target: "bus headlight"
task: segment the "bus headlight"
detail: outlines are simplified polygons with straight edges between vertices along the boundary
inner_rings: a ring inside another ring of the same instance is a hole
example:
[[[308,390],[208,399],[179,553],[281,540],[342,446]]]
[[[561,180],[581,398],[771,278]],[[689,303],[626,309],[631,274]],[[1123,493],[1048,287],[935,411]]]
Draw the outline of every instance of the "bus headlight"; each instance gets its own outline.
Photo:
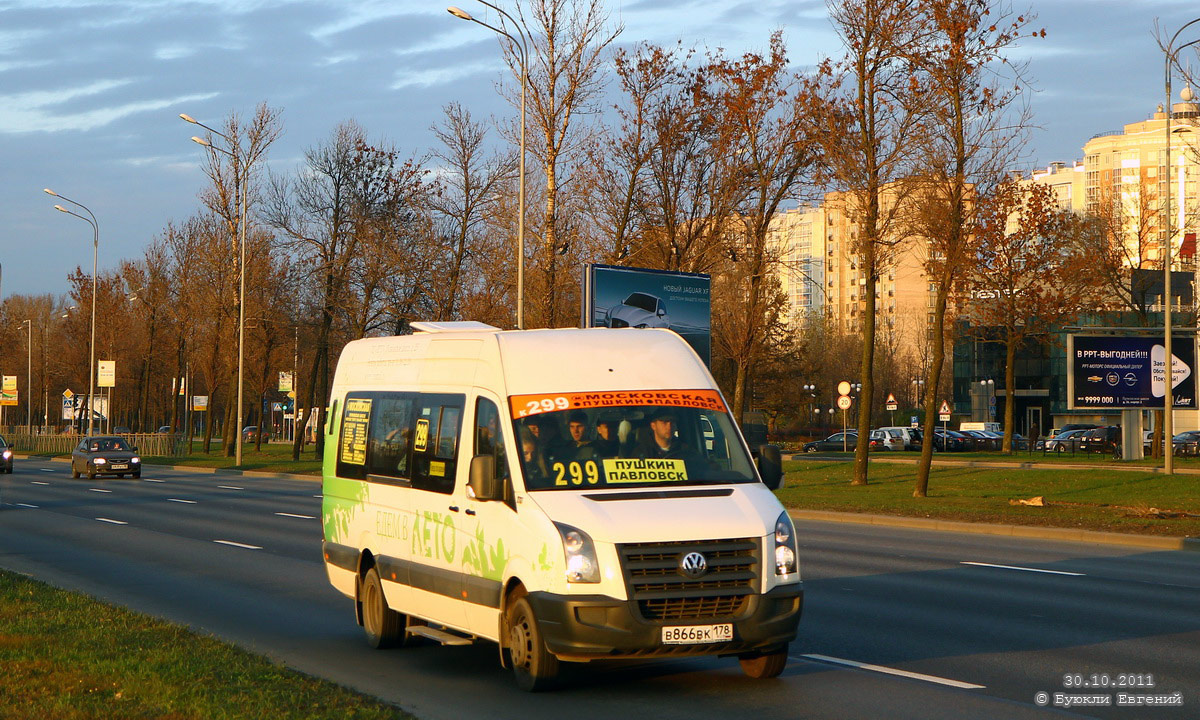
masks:
[[[785,510],[778,518],[775,526],[774,541],[775,575],[791,575],[798,571],[797,550],[794,527],[790,517]]]
[[[554,523],[560,533],[566,560],[566,578],[569,583],[600,583],[600,575],[594,545],[590,537],[584,532],[571,526],[559,523]]]

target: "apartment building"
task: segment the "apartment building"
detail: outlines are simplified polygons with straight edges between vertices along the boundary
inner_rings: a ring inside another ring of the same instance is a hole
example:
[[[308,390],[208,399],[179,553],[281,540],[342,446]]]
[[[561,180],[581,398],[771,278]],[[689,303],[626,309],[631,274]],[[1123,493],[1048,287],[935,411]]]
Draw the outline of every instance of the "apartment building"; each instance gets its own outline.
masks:
[[[860,332],[867,275],[859,266],[854,249],[857,229],[847,211],[845,193],[828,193],[820,205],[797,208],[777,215],[771,229],[771,240],[781,259],[780,282],[789,302],[789,322],[801,324],[805,317],[816,313],[835,323],[843,333]],[[898,349],[916,359],[923,356],[927,344],[933,297],[924,272],[925,243],[905,242],[884,258],[876,284],[877,333],[889,337]]]

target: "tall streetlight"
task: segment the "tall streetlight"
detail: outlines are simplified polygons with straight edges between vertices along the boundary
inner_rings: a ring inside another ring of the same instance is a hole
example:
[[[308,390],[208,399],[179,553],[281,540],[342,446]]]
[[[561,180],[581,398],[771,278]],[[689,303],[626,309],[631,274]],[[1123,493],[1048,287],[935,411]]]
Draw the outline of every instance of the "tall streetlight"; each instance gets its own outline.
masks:
[[[92,406],[93,401],[96,365],[95,351],[97,277],[98,243],[99,234],[98,223],[92,211],[84,205],[59,194],[48,188],[44,188],[44,192],[82,209],[87,213],[88,217],[83,216],[69,210],[60,205],[53,206],[56,210],[78,218],[87,222],[92,226],[94,233],[94,252],[93,257],[90,353],[89,370],[89,391],[87,404],[88,426],[88,435],[92,435],[94,410]]]
[[[1164,402],[1164,447],[1168,448],[1164,453],[1164,473],[1173,475],[1173,453],[1169,450],[1173,435],[1173,387],[1171,264],[1173,233],[1171,223],[1171,185],[1173,172],[1171,154],[1172,93],[1171,88],[1171,66],[1177,59],[1178,52],[1200,42],[1200,38],[1176,47],[1175,43],[1181,33],[1189,27],[1200,22],[1198,18],[1190,21],[1181,27],[1174,33],[1164,49],[1165,121],[1165,159],[1167,179],[1165,198],[1165,236],[1163,256],[1164,272]]]
[[[203,146],[214,152],[219,152],[231,158],[234,168],[235,182],[240,182],[242,190],[239,211],[239,288],[238,303],[239,309],[238,328],[237,419],[235,449],[235,464],[241,466],[243,453],[242,430],[244,420],[243,411],[244,341],[245,317],[245,257],[246,235],[245,231],[248,181],[240,147],[231,138],[185,114],[181,113],[179,117],[185,121],[203,128],[213,134],[223,138],[232,150],[228,150],[212,144],[208,139],[194,136],[190,140]]]
[[[518,50],[521,70],[521,106],[519,171],[517,250],[517,282],[516,323],[518,329],[524,329],[523,318],[524,266],[525,238],[524,233],[526,177],[525,168],[526,144],[526,87],[528,83],[528,63],[527,38],[518,22],[507,12],[486,0],[478,0],[482,4],[495,10],[510,21],[521,39],[514,38],[509,32],[479,20],[457,7],[451,6],[447,8],[448,12],[458,18],[476,23],[508,39],[512,45]]]
[[[32,319],[25,319],[18,327],[22,325],[26,326],[28,330],[27,343],[27,375],[25,392],[26,396],[27,412],[27,432],[32,435],[32,426],[31,422],[32,404],[31,368],[32,346]]]

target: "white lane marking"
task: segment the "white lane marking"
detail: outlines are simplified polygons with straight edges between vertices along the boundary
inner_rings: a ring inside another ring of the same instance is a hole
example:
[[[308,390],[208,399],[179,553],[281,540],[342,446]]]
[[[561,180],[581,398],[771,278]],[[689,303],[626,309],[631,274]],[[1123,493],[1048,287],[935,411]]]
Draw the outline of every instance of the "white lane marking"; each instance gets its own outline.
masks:
[[[104,493],[111,493],[114,491],[107,489],[90,488],[89,490],[93,492]]]
[[[168,498],[167,501],[172,502],[188,504],[196,504],[198,501],[182,499],[174,498]]]
[[[161,483],[165,483],[165,481],[160,479],[144,478],[143,479],[144,482]]]
[[[45,486],[49,486],[50,484],[49,482],[39,481],[32,481],[31,484]]]
[[[259,550],[263,549],[262,547],[225,540],[213,540],[214,543],[222,544],[252,550]]]
[[[96,520],[102,522],[119,525],[127,525],[127,522],[106,518],[101,517],[97,517]]]
[[[316,519],[315,516],[306,515],[289,513],[283,512],[276,512],[275,515],[285,517],[295,518],[302,519]]]
[[[897,669],[816,654],[804,654],[802,658],[824,663],[839,665],[886,674],[894,675],[922,681],[964,689],[984,689],[986,686]]]
[[[39,506],[31,504],[23,503],[16,503],[15,506],[28,508],[35,509],[39,509]]]
[[[319,499],[323,499],[323,495],[314,495],[311,497]]]
[[[221,489],[240,490],[244,490],[244,488],[235,486],[220,485],[217,487]]]
[[[55,472],[55,470],[50,468],[41,468],[40,471],[43,472],[49,473],[51,472]]]
[[[966,561],[962,561],[960,564],[983,567],[987,567],[1040,573],[1070,576],[1087,576],[1083,573],[1050,570],[1008,565],[987,563]]]

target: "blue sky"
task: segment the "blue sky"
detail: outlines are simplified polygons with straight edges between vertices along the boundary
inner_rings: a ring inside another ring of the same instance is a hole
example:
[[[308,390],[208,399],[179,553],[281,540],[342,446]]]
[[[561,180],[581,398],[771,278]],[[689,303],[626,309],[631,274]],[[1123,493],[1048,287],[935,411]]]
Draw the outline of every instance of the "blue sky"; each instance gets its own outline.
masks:
[[[188,140],[196,129],[176,117],[182,112],[215,126],[233,110],[248,115],[260,101],[282,110],[284,134],[271,151],[271,168],[280,173],[296,167],[305,148],[322,142],[339,122],[354,118],[375,138],[389,141],[407,153],[423,153],[434,145],[430,128],[447,102],[459,101],[480,119],[514,112],[494,89],[504,72],[496,38],[479,26],[453,18],[442,3],[411,0],[339,2],[335,0],[0,0],[0,258],[3,293],[65,293],[67,274],[77,265],[90,269],[90,227],[55,210],[44,186],[88,205],[100,220],[100,268],[114,268],[122,258],[138,258],[145,244],[171,220],[183,220],[197,211],[203,150]],[[1036,124],[1024,169],[1079,158],[1081,145],[1091,136],[1145,118],[1162,99],[1163,61],[1153,35],[1155,18],[1173,30],[1200,14],[1193,0],[1043,0],[1034,6],[1048,37],[1024,44],[1015,54],[1030,59]],[[610,0],[611,19],[623,23],[622,45],[645,41],[724,48],[729,54],[764,48],[770,31],[783,29],[793,63],[804,66],[840,52],[824,3],[805,0],[716,1]],[[489,17],[475,0],[450,0],[479,17]]]

